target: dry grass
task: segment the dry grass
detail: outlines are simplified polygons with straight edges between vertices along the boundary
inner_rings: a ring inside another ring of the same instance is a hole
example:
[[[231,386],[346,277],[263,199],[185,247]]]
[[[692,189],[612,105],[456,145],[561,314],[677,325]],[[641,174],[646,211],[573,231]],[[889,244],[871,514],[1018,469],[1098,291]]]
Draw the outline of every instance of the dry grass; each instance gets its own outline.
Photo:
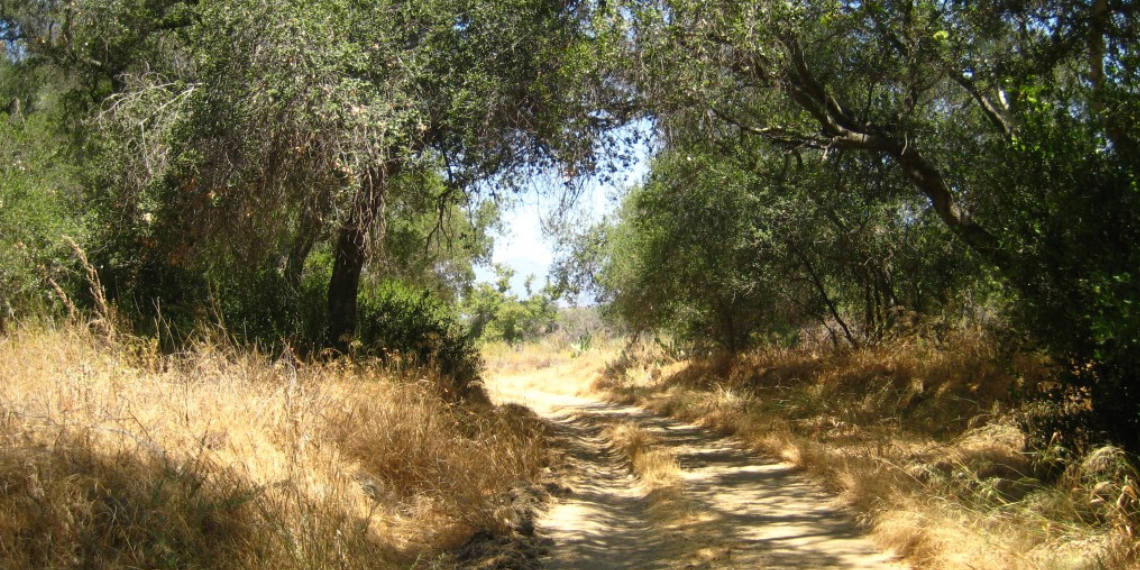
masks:
[[[648,490],[669,487],[677,483],[680,475],[680,466],[673,453],[658,446],[657,439],[648,431],[632,422],[622,422],[607,427],[604,434],[614,447],[628,458],[632,472]]]
[[[974,336],[937,346],[912,341],[842,354],[784,350],[679,362],[644,347],[623,356],[595,386],[620,401],[641,403],[657,411],[743,437],[758,449],[802,467],[839,494],[861,514],[880,544],[905,555],[916,567],[942,569],[998,568],[1025,569],[1136,568],[1137,472],[1120,451],[1108,447],[1069,467],[1059,481],[1047,484],[1035,470],[1033,458],[1025,452],[1025,438],[1015,423],[1015,396],[1051,379],[1046,366],[1027,354],[1004,360],[982,336]]]
[[[539,370],[559,366],[568,362],[572,357],[570,350],[560,346],[542,342],[514,345],[502,342],[483,344],[480,351],[483,357],[488,373],[492,375],[501,375]]]
[[[621,349],[620,341],[604,339],[593,340],[587,348],[556,336],[550,336],[539,341],[515,345],[503,342],[495,342],[483,344],[480,351],[483,357],[488,376],[497,376],[548,370],[567,366],[584,370],[603,367],[606,360],[616,355]]]
[[[607,361],[615,357],[620,351],[620,343],[601,343],[585,352],[579,351],[566,343],[545,342],[512,346],[502,343],[487,344],[481,349],[486,368],[486,387],[493,401],[499,402],[511,397],[524,396],[519,403],[530,406],[542,404],[526,400],[526,395],[536,391],[572,396],[576,395],[592,382],[600,381]]]
[[[513,483],[537,477],[546,458],[541,435],[515,408],[467,409],[447,405],[435,395],[431,376],[388,379],[373,366],[344,362],[308,366],[204,343],[185,355],[161,358],[151,346],[136,340],[106,340],[74,327],[54,329],[32,327],[0,338],[0,568],[394,568],[447,566],[445,553],[482,529],[503,533],[506,524],[498,514]]]

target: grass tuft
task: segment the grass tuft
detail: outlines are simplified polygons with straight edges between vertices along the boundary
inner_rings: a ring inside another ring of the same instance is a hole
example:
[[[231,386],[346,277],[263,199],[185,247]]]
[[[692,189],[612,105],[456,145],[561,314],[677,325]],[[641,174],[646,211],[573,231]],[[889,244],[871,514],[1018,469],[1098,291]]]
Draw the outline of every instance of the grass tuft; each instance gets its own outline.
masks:
[[[678,482],[681,470],[677,459],[669,450],[659,447],[657,438],[645,429],[632,422],[623,422],[606,427],[605,436],[617,450],[629,459],[631,470],[648,490],[671,487]]]

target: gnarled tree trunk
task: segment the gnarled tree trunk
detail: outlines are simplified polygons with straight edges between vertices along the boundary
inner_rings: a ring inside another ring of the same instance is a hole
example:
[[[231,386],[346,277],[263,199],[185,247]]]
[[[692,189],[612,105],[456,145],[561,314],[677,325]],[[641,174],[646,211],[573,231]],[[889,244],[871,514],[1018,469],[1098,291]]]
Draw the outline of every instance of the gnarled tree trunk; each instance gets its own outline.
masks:
[[[290,289],[288,293],[293,301],[299,299],[303,277],[304,265],[319,238],[323,228],[323,220],[320,212],[313,205],[305,204],[300,215],[298,231],[287,258],[284,273],[286,283]]]
[[[328,291],[329,322],[328,337],[333,346],[343,350],[348,346],[356,329],[357,319],[357,299],[362,271],[369,254],[370,237],[374,229],[381,237],[384,233],[384,216],[389,180],[396,175],[400,166],[398,162],[389,162],[380,167],[368,169],[361,178],[360,186],[348,216],[338,231],[334,252],[334,265]]]

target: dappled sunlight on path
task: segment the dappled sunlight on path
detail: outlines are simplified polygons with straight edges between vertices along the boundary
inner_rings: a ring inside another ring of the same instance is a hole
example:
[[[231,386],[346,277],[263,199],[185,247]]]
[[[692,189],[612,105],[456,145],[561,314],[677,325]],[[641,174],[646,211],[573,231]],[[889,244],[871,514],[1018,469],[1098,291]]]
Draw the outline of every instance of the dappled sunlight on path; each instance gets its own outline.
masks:
[[[487,383],[492,396],[498,403],[515,402],[529,406],[552,423],[557,447],[565,453],[565,496],[554,504],[539,522],[538,530],[554,542],[544,565],[553,570],[724,568],[821,569],[832,568],[899,569],[904,567],[865,538],[848,513],[789,465],[753,455],[738,441],[654,415],[640,408],[603,402],[585,393],[591,374],[580,362],[493,378]],[[631,421],[656,437],[655,446],[670,451],[682,468],[668,514],[659,513],[660,502],[631,474],[628,459],[612,447],[602,434],[606,426]]]
[[[637,489],[635,480],[614,450],[606,445],[601,433],[602,426],[587,420],[588,415],[573,414],[556,416],[559,444],[566,450],[571,468],[564,482],[571,492],[570,496],[554,505],[539,522],[540,529],[555,542],[553,556],[546,564],[547,568],[581,570],[627,567],[624,562],[637,561],[637,567],[649,569],[670,567],[645,556],[645,552],[661,550],[666,538],[656,531],[646,516],[644,495]]]

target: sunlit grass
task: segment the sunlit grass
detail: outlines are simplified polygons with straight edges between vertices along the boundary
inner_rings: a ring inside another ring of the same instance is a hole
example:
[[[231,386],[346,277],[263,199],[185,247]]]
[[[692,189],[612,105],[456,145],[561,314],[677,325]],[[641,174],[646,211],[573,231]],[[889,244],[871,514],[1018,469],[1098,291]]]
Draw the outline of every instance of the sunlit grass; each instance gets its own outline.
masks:
[[[536,479],[546,459],[542,435],[512,408],[465,408],[445,403],[431,386],[437,380],[428,372],[389,378],[374,364],[339,361],[323,364],[304,364],[206,342],[179,356],[162,356],[146,341],[92,335],[79,327],[24,327],[0,340],[0,568],[92,567],[109,568],[401,568],[444,564],[445,554],[480,530],[506,532],[499,512],[513,483]]]
[[[621,422],[607,427],[604,433],[613,446],[628,459],[632,472],[648,490],[676,485],[680,474],[679,464],[674,454],[660,446],[657,438],[645,429],[632,422]]]
[[[874,539],[921,567],[944,569],[993,568],[1030,569],[1132,568],[1136,565],[1137,475],[1132,463],[1118,450],[1106,447],[1071,465],[1057,481],[1049,481],[1025,451],[1025,437],[1018,427],[1015,395],[1050,380],[1048,368],[1030,354],[1003,360],[983,336],[963,336],[937,346],[912,339],[858,351],[766,350],[741,355],[677,361],[645,345],[624,353],[594,385],[616,401],[641,403],[656,411],[740,436],[756,449],[799,466],[839,494],[872,530]]]

